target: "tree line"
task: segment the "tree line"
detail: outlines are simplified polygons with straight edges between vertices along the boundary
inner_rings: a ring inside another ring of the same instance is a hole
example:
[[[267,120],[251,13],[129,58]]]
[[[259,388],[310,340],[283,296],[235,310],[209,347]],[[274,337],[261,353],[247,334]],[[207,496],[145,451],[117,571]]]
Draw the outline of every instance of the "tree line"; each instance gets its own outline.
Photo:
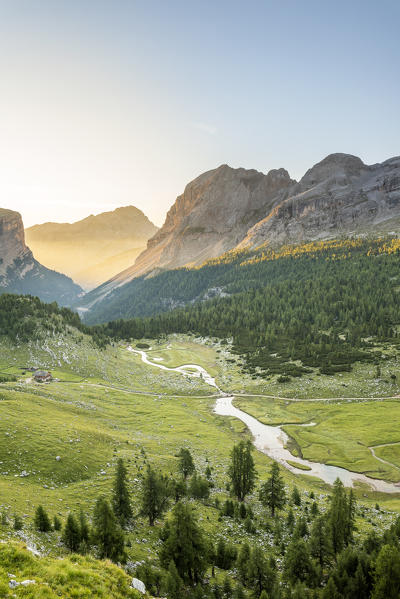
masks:
[[[204,475],[198,473],[189,449],[182,447],[177,455],[180,477],[169,477],[149,465],[142,481],[137,515],[134,511],[127,469],[122,459],[118,461],[110,498],[102,496],[97,499],[91,519],[82,511],[77,514],[69,513],[63,526],[58,516],[51,520],[43,506],[38,506],[34,519],[35,529],[40,532],[58,531],[65,548],[71,552],[86,553],[90,551],[100,558],[107,558],[122,564],[126,561],[130,543],[129,534],[137,518],[145,517],[151,527],[157,526],[160,541],[157,547],[157,557],[138,563],[135,575],[145,583],[150,593],[175,599],[397,599],[400,595],[400,517],[386,531],[358,534],[357,520],[365,516],[365,508],[357,504],[352,490],[346,490],[340,480],[336,480],[328,503],[322,506],[313,493],[301,493],[297,487],[287,488],[277,462],[272,462],[267,479],[259,485],[250,441],[242,441],[232,447],[227,483],[228,498],[222,504],[217,497],[212,501],[212,469],[209,464]],[[235,520],[246,531],[247,539],[238,544],[223,536],[211,537],[198,515],[199,500],[217,511],[219,521]],[[266,532],[270,541],[267,547],[263,541]],[[17,526],[24,526],[20,518]]]

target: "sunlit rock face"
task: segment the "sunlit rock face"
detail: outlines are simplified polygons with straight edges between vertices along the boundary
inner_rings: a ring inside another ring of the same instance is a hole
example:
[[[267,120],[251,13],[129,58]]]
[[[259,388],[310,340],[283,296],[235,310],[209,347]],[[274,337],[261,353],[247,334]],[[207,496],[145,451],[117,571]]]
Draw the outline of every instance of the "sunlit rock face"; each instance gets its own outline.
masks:
[[[164,225],[149,241],[146,249],[137,259],[134,266],[115,278],[115,282],[129,280],[136,276],[156,270],[174,268],[186,265],[198,265],[210,258],[216,257],[236,246],[246,234],[249,228],[261,219],[274,204],[275,198],[284,199],[286,190],[294,183],[285,169],[272,170],[266,175],[255,170],[235,169],[223,164],[218,168],[202,174],[187,185],[182,195],[178,196],[168,213]]]
[[[25,243],[24,229],[21,215],[17,212],[0,208],[0,293],[6,292],[36,295],[45,301],[56,301],[63,305],[72,305],[82,293],[82,289],[69,278],[61,274],[43,267],[33,256],[32,252]]]

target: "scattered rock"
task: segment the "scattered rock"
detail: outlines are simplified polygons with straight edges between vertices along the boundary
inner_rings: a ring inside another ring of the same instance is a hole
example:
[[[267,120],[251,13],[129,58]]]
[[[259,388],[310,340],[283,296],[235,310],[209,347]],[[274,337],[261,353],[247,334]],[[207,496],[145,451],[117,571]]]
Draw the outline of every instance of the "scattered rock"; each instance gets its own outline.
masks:
[[[14,589],[18,587],[20,583],[13,579],[9,581],[9,587],[10,589]]]
[[[131,587],[137,590],[143,594],[147,593],[146,592],[146,588],[144,583],[140,580],[136,578],[133,578],[131,583]]]

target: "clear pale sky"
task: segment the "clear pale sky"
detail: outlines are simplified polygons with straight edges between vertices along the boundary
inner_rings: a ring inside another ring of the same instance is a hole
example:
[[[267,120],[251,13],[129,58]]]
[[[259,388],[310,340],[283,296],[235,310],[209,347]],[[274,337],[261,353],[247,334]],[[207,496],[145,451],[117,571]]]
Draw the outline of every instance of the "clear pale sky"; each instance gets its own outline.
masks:
[[[353,0],[197,1],[75,0],[0,0],[0,206],[21,211],[26,226],[50,220],[68,222],[126,204],[136,205],[160,226],[167,210],[190,179],[222,163],[261,170],[285,167],[295,179],[330,152],[346,152],[358,155],[369,164],[400,154],[400,4],[398,0],[365,1]]]

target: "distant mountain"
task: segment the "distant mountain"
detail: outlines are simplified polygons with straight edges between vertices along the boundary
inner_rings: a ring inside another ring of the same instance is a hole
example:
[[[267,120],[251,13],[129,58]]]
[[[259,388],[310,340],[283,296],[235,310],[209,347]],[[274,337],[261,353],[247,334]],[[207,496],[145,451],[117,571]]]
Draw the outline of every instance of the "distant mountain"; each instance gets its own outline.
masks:
[[[47,223],[31,227],[26,230],[26,238],[28,243],[37,259],[47,266],[58,270],[70,276],[87,290],[102,283],[134,263],[136,258],[146,246],[147,240],[157,232],[157,227],[138,209],[133,206],[119,208],[113,211],[90,216],[80,221],[71,224],[67,223]]]
[[[13,293],[34,295],[47,302],[57,301],[60,305],[70,305],[76,303],[78,296],[83,294],[83,290],[68,277],[43,266],[34,258],[32,253],[25,243],[24,230],[21,215],[17,212],[0,208],[0,293]]]
[[[264,244],[275,248],[287,243],[301,243],[312,240],[337,238],[343,236],[373,235],[400,231],[400,156],[369,167],[355,156],[339,153],[330,155],[310,169],[299,182],[293,181],[285,169],[272,170],[266,175],[255,170],[233,169],[226,165],[205,173],[189,183],[168,213],[164,225],[149,242],[134,264],[87,295],[81,307],[103,314],[105,302],[120,306],[119,295],[129,302],[127,284],[134,279],[185,266],[190,267],[197,266],[232,249],[252,249]],[[117,310],[114,317],[125,316]],[[133,293],[130,302],[136,301]],[[105,311],[110,317],[110,308]]]

